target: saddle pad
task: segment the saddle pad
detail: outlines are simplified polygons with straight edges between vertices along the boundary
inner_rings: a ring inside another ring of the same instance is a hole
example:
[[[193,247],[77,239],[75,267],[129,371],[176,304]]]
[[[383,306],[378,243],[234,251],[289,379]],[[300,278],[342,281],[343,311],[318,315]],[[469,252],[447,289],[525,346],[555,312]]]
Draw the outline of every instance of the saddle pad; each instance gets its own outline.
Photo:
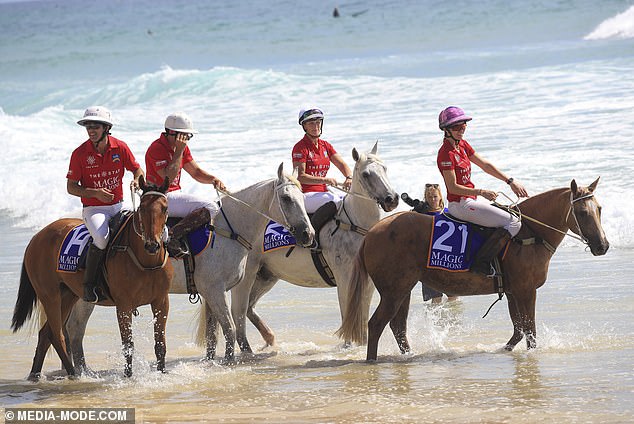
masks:
[[[454,272],[465,272],[469,270],[473,262],[476,252],[481,248],[485,238],[468,223],[452,220],[442,214],[433,216],[432,227],[432,236],[430,240],[429,256],[427,262],[427,268],[441,269]]]
[[[283,225],[271,220],[267,225],[265,229],[263,243],[263,252],[271,251],[276,249],[294,246],[296,245],[296,240]]]
[[[77,272],[79,262],[81,257],[84,252],[86,247],[92,239],[85,225],[83,224],[79,224],[68,232],[59,250],[58,259],[57,271],[72,273]]]
[[[209,246],[213,248],[214,243],[215,239],[215,233],[211,230],[209,225],[203,225],[193,231],[187,235],[187,239],[190,249],[192,256],[196,256],[199,254]]]

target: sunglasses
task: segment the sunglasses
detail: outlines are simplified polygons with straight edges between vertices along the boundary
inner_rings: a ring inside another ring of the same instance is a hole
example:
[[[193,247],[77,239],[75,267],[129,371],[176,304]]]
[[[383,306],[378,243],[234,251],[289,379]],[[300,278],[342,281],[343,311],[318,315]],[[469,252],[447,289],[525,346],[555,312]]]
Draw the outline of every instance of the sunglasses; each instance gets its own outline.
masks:
[[[439,188],[439,184],[435,184],[427,183],[425,184],[425,188]]]
[[[452,130],[457,130],[462,128],[462,127],[467,125],[467,123],[468,122],[465,121],[461,122],[454,124],[448,127]]]
[[[187,140],[189,140],[195,135],[191,133],[182,133],[175,131],[169,132],[171,131],[167,131],[167,135],[172,136],[176,136],[180,133],[181,134],[185,134],[185,138],[186,136]]]
[[[88,130],[97,130],[103,127],[102,125],[98,124],[92,124],[88,125],[85,125],[85,128]]]

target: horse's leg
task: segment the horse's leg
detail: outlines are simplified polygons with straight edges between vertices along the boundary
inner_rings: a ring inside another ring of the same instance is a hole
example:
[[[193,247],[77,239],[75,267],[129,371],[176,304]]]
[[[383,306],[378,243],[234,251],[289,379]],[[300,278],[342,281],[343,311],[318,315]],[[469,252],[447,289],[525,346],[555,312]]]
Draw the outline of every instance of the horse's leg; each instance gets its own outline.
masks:
[[[520,314],[518,309],[517,302],[513,294],[507,293],[507,303],[508,307],[509,315],[513,324],[513,335],[509,340],[503,348],[508,351],[512,351],[517,344],[521,341],[524,336],[523,328],[521,322]]]
[[[217,302],[211,305],[212,311],[221,327],[226,341],[225,352],[225,360],[229,363],[234,362],[235,356],[235,327],[227,303],[226,294],[223,293],[218,300],[216,297]]]
[[[410,304],[411,292],[407,294],[395,316],[390,322],[390,326],[400,350],[402,354],[408,353],[411,349],[407,337],[407,321]]]
[[[39,380],[45,357],[48,350],[51,344],[50,328],[47,321],[38,333],[38,340],[31,370],[28,377],[28,381],[35,381]]]
[[[395,316],[403,299],[398,300],[394,299],[390,292],[385,294],[386,295],[381,294],[381,298],[378,306],[368,323],[368,344],[366,361],[374,361],[377,359],[378,347],[378,343],[381,335],[385,327]]]
[[[255,310],[255,306],[264,294],[268,293],[279,280],[276,276],[270,275],[265,277],[259,273],[250,295],[249,300],[249,305],[247,311],[247,316],[252,324],[254,325],[259,332],[266,343],[265,347],[273,346],[275,342],[275,335],[263,319],[259,316]]]
[[[257,274],[259,265],[259,255],[253,255],[248,258],[244,276],[241,282],[231,289],[231,311],[235,327],[237,344],[243,353],[252,353],[253,351],[250,345],[247,337],[246,322],[246,317],[250,308],[250,295],[254,285],[257,285]]]
[[[44,356],[50,345],[53,346],[61,360],[62,364],[69,376],[75,376],[75,371],[72,362],[66,349],[65,339],[63,333],[63,325],[76,298],[67,288],[63,287],[58,295],[52,296],[43,304],[47,319],[45,327],[41,330],[33,366],[29,379],[35,374],[40,374],[44,358],[39,358],[38,353]],[[41,337],[47,335],[48,342],[42,340]],[[49,330],[45,331],[46,327]]]
[[[206,320],[205,331],[206,353],[206,359],[210,361],[215,359],[215,356],[217,344],[217,328],[218,322],[216,318],[210,308],[207,302],[205,302],[205,312]]]
[[[68,319],[67,319],[65,327],[67,331],[68,339],[67,345],[69,346],[76,372],[79,374],[91,372],[86,363],[83,347],[83,340],[88,320],[94,309],[94,304],[82,301],[78,301],[72,309]]]
[[[132,360],[134,348],[132,337],[132,311],[127,310],[125,311],[121,310],[117,306],[117,317],[122,343],[122,349],[126,362],[124,370],[124,374],[127,378],[132,376]]]
[[[509,308],[509,312],[514,328],[514,334],[504,347],[509,351],[513,349],[518,342],[525,336],[528,349],[536,348],[536,333],[535,316],[536,294],[536,289],[531,288],[520,291],[515,289],[512,295],[507,294],[507,300]]]
[[[166,338],[165,333],[167,318],[169,310],[169,298],[167,294],[163,297],[151,303],[151,306],[154,318],[154,349],[157,361],[157,371],[165,372],[166,342]]]

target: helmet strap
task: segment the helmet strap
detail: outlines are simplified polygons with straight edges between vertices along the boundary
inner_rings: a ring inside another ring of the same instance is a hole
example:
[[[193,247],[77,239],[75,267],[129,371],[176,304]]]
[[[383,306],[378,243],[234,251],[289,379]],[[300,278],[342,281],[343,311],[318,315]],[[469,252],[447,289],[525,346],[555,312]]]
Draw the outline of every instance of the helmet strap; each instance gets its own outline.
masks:
[[[444,131],[445,133],[445,138],[449,138],[453,140],[456,147],[461,140],[457,139],[452,135],[451,131],[449,131],[445,129]]]

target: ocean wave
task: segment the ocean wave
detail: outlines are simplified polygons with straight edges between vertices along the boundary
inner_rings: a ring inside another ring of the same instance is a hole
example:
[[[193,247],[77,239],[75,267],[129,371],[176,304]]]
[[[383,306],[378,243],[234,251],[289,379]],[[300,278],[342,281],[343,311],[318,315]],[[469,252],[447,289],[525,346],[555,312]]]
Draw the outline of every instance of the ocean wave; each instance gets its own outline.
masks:
[[[583,38],[589,40],[616,39],[625,39],[634,38],[634,6],[632,6],[624,12],[623,12],[603,21],[590,33]]]

